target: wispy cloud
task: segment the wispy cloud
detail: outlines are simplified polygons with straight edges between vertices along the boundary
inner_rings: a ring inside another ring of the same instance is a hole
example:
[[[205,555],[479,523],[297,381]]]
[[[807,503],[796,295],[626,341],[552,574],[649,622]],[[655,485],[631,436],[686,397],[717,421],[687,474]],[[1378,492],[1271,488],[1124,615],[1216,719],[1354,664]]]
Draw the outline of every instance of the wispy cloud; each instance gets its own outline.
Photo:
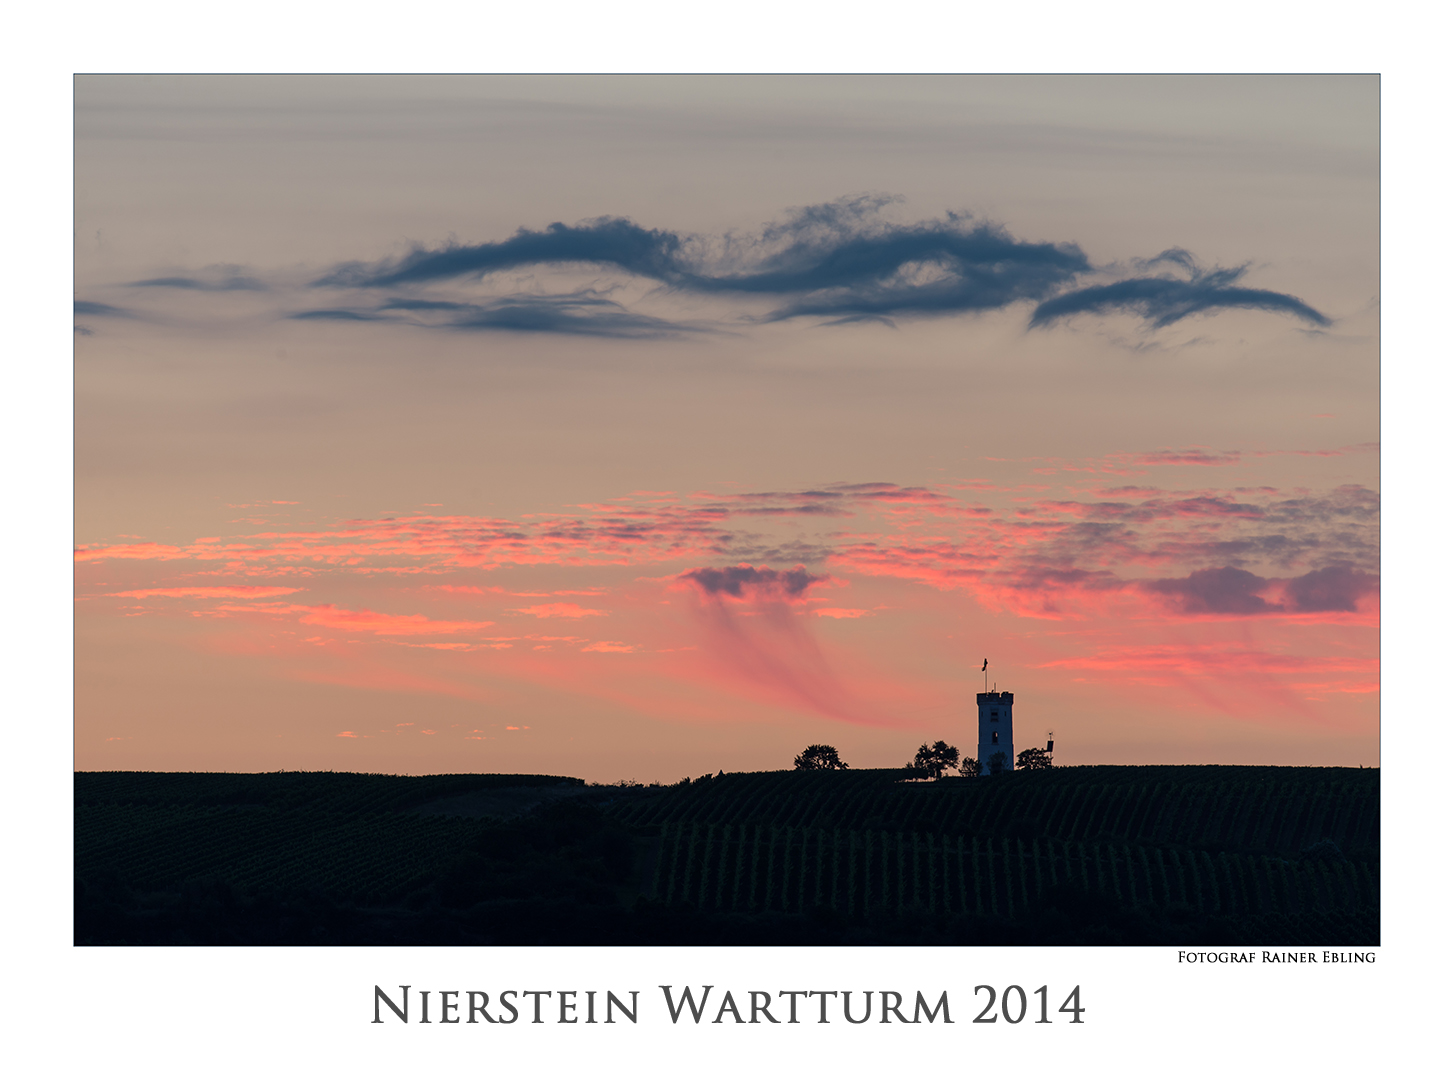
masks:
[[[607,616],[607,611],[585,608],[577,604],[564,602],[559,602],[532,606],[518,609],[512,609],[514,613],[532,616],[538,618],[558,618],[577,619],[596,616]]]
[[[129,536],[76,551],[83,618],[144,617],[160,628],[185,619],[179,639],[238,656],[270,656],[292,678],[485,700],[504,675],[674,716],[774,716],[776,710],[853,723],[894,726],[948,706],[936,688],[892,669],[915,650],[940,648],[923,635],[897,633],[926,611],[974,624],[979,608],[1025,652],[1021,662],[1183,695],[1235,715],[1253,691],[1282,713],[1307,706],[1308,695],[1366,693],[1377,675],[1369,641],[1378,619],[1378,496],[1353,484],[1322,491],[1207,487],[1173,491],[1148,485],[1085,494],[1076,475],[1053,491],[1000,490],[972,480],[918,488],[875,479],[743,492],[642,492],[550,513],[493,518],[435,512],[337,521],[160,544]]]
[[[507,241],[416,248],[401,259],[340,265],[313,283],[318,286],[375,289],[423,285],[533,266],[589,265],[651,280],[677,290],[707,294],[761,295],[786,302],[764,317],[770,321],[816,315],[840,322],[908,315],[993,310],[1022,300],[1042,298],[1091,268],[1088,259],[1076,244],[1020,241],[1000,226],[956,214],[908,225],[891,224],[877,216],[888,196],[859,196],[799,209],[750,238],[735,234],[715,241],[641,226],[625,218],[602,217],[572,225],[556,222],[541,230],[522,228]],[[471,315],[471,326],[517,329],[554,328],[551,306],[570,297],[535,297],[528,306],[515,296]]]
[[[540,231],[522,227],[509,240],[471,245],[452,243],[438,248],[418,247],[402,258],[373,263],[355,262],[341,264],[313,283],[317,286],[383,288],[486,274],[530,265],[576,263],[611,266],[631,274],[663,281],[676,280],[682,275],[682,238],[673,232],[646,229],[625,218],[601,217],[570,226],[557,222]]]
[[[705,662],[724,681],[766,701],[847,722],[867,724],[893,723],[891,718],[875,710],[841,678],[809,627],[803,602],[810,586],[826,579],[798,567],[785,571],[743,565],[718,568],[699,568],[682,574],[678,580],[691,584],[698,602],[692,608]]]
[[[489,621],[436,620],[423,615],[397,615],[364,609],[352,610],[329,604],[317,605],[285,605],[254,609],[231,609],[235,611],[258,610],[298,615],[298,621],[307,625],[385,636],[451,635],[475,633],[494,624]]]
[[[84,316],[123,319],[137,319],[142,318],[138,313],[130,309],[94,301],[76,300],[73,304],[73,314],[79,317]],[[72,327],[75,334],[86,337],[93,336],[95,332],[88,326],[76,322]]]
[[[1169,264],[1182,275],[1159,274],[1126,278],[1109,284],[1077,289],[1040,302],[1031,317],[1031,327],[1042,327],[1066,317],[1084,313],[1103,314],[1114,311],[1128,311],[1138,315],[1155,328],[1164,328],[1192,315],[1210,313],[1229,308],[1251,309],[1291,315],[1319,327],[1331,325],[1331,319],[1296,297],[1287,294],[1238,285],[1249,267],[1202,269],[1191,254],[1181,249],[1171,249],[1142,264],[1146,270],[1157,264]]]
[[[143,599],[154,597],[208,599],[214,598],[259,599],[293,594],[303,590],[293,587],[263,586],[235,586],[201,586],[153,588],[107,593],[106,596]]]
[[[682,323],[634,312],[594,290],[538,295],[511,294],[471,301],[429,293],[442,285],[485,285],[492,275],[534,268],[581,269],[652,282],[671,293],[766,299],[776,306],[748,319],[767,323],[811,316],[833,324],[996,311],[1024,302],[1036,303],[1030,324],[1041,327],[1078,312],[1130,311],[1158,329],[1194,314],[1233,308],[1252,308],[1288,314],[1321,327],[1331,320],[1293,295],[1241,285],[1247,267],[1203,269],[1191,254],[1177,247],[1135,265],[1136,275],[1106,284],[1076,288],[1082,278],[1100,272],[1076,242],[1022,240],[1003,225],[955,212],[907,224],[887,220],[881,211],[898,198],[886,195],[859,195],[799,208],[755,232],[706,237],[641,225],[627,218],[609,216],[518,230],[505,240],[418,246],[398,258],[340,263],[312,282],[315,289],[406,292],[382,302],[327,306],[295,313],[291,318],[360,321],[396,320],[430,328],[543,332],[634,338],[670,337],[706,329],[704,324]]]
[[[1045,662],[1040,666],[1102,671],[1123,674],[1130,672],[1164,672],[1185,675],[1306,674],[1313,673],[1346,674],[1366,676],[1379,670],[1377,657],[1340,655],[1305,656],[1220,642],[1212,645],[1143,645],[1116,647],[1088,655]]]
[[[214,292],[255,292],[266,291],[267,286],[262,280],[245,272],[242,267],[223,264],[205,268],[198,272],[155,277],[128,283],[131,288],[159,288]]]
[[[605,618],[618,608],[597,588],[537,590],[468,584],[450,576],[531,567],[635,569],[719,604],[739,607],[775,603],[801,607],[815,585],[857,577],[899,580],[965,594],[987,608],[1052,619],[1084,618],[1114,610],[1135,618],[1276,617],[1371,618],[1364,601],[1377,593],[1379,500],[1376,492],[1353,484],[1322,492],[1285,492],[1271,487],[1170,491],[1148,486],[1107,489],[1109,497],[1026,497],[1012,492],[993,498],[974,485],[948,484],[936,491],[877,482],[828,485],[794,491],[677,496],[652,492],[577,508],[570,514],[534,514],[511,520],[436,513],[347,521],[305,530],[260,532],[167,545],[135,539],[78,548],[77,565],[119,563],[128,573],[149,563],[182,567],[182,578],[141,583],[125,595],[244,598],[282,587],[237,581],[232,575],[302,575],[313,590],[332,580],[386,577],[434,597],[518,596],[528,602],[510,611],[534,618]],[[197,585],[200,574],[225,576],[217,585]]]
[[[80,316],[103,316],[127,318],[135,318],[135,313],[130,310],[99,302],[78,300],[73,303],[74,314]]]
[[[390,317],[376,310],[354,310],[338,308],[324,308],[300,311],[290,314],[287,318],[303,321],[325,321],[370,322],[390,321]]]
[[[586,653],[629,653],[637,651],[634,646],[618,641],[600,641],[584,647],[580,651]]]
[[[703,326],[636,313],[598,293],[586,290],[556,295],[515,294],[480,303],[402,298],[391,298],[375,307],[314,309],[295,312],[288,318],[313,321],[394,322],[409,325],[461,331],[501,330],[528,333],[553,333],[639,340],[673,338],[704,331]]]

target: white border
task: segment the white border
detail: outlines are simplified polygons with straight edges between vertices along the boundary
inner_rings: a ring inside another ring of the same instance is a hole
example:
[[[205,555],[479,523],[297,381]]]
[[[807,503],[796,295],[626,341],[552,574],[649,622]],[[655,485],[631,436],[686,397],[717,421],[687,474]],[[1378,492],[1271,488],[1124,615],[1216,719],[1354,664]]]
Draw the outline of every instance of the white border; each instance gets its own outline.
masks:
[[[1208,1075],[1237,1070],[1263,1076],[1295,1068],[1347,1075],[1412,1063],[1441,1025],[1433,980],[1443,949],[1443,842],[1432,791],[1446,741],[1433,684],[1450,637],[1436,632],[1447,598],[1448,500],[1437,480],[1449,399],[1448,350],[1432,331],[1440,305],[1430,253],[1448,250],[1445,57],[1448,17],[1425,5],[1242,3],[1178,8],[1161,3],[999,5],[747,3],[729,6],[560,4],[507,11],[497,6],[267,3],[204,9],[193,3],[29,5],[8,19],[13,64],[4,72],[11,246],[4,273],[8,303],[5,545],[13,581],[4,635],[11,768],[4,794],[11,853],[5,898],[11,942],[4,991],[15,1062],[47,1060],[58,1074],[107,1067],[124,1075],[389,1074],[453,1065],[477,1074],[521,1067],[548,1077],[582,1071],[735,1075],[756,1065],[774,1075],[808,1065],[860,1075],[925,1068]],[[1387,502],[1384,571],[1385,850],[1383,943],[1376,964],[1354,969],[1187,967],[1169,950],[810,950],[74,949],[70,945],[70,571],[71,403],[69,311],[71,73],[78,71],[692,71],[969,71],[1353,71],[1382,73],[1384,132],[1384,417]],[[952,991],[956,1026],[902,1031],[893,1025],[693,1030],[646,1023],[620,1030],[522,1026],[501,1031],[367,1025],[373,983],[651,989],[685,980],[772,990],[817,985]],[[1081,983],[1088,1011],[1084,1027],[972,1027],[965,1011],[973,983]]]

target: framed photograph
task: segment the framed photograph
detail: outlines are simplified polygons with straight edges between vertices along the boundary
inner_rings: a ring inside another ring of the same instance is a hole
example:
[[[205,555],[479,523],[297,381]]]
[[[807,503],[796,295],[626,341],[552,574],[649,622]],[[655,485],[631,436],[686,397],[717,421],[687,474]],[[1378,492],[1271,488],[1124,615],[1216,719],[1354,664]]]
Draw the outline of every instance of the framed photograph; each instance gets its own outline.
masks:
[[[898,1061],[911,1023],[942,1053],[1032,1054],[1030,1033],[1066,1054],[1118,978],[1347,988],[1380,947],[1380,83],[1378,75],[750,76],[92,75],[75,78],[75,949],[250,970],[283,947],[335,967],[327,1012],[391,1061],[417,1054],[426,1022],[453,1048],[559,1044],[572,1061],[646,1045],[655,1063],[722,1045]]]

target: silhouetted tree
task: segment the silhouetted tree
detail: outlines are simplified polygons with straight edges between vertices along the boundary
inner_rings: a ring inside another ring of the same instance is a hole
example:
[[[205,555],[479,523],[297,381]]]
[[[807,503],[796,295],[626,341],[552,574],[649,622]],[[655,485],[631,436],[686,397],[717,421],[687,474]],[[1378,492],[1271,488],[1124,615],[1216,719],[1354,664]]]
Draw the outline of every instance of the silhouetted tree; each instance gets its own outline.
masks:
[[[1016,768],[1021,769],[1038,770],[1052,768],[1052,754],[1041,748],[1033,747],[1021,751],[1016,758]]]
[[[968,757],[964,757],[961,761],[957,771],[963,776],[968,777],[976,777],[980,774],[981,768],[980,762],[976,759]]]
[[[997,751],[988,758],[989,771],[990,775],[997,775],[1005,771],[1008,764],[1008,758],[1004,751]]]
[[[801,771],[832,770],[844,770],[850,767],[841,760],[835,747],[822,744],[812,744],[794,759],[794,769]]]
[[[939,739],[931,747],[928,743],[921,745],[913,761],[913,768],[922,769],[936,780],[947,770],[956,766],[960,759],[959,750]]]

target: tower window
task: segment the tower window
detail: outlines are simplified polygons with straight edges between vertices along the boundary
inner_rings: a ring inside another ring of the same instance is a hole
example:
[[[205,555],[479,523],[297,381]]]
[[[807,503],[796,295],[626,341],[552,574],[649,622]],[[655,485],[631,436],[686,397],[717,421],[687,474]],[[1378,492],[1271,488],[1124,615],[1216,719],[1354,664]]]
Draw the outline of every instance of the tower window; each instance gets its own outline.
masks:
[[[992,732],[992,743],[997,745],[998,741],[998,730]]]
[[[998,711],[992,711],[990,717],[992,721],[998,721]]]

